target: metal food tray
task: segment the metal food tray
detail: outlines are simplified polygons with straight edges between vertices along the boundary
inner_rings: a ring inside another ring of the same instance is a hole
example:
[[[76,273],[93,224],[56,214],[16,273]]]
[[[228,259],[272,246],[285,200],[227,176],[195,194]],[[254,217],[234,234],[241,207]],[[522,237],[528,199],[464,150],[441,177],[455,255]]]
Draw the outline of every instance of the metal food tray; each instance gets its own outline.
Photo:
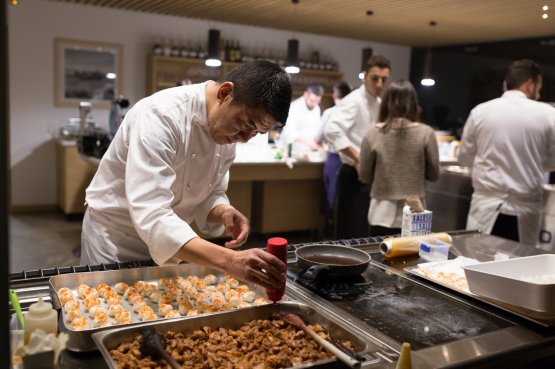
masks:
[[[544,327],[555,327],[555,314],[542,313],[527,309],[511,304],[505,303],[491,299],[460,289],[448,284],[442,283],[442,282],[428,277],[422,274],[418,271],[419,267],[408,267],[403,269],[410,274],[450,290],[464,295],[478,301],[505,311]]]
[[[81,284],[86,284],[93,288],[102,283],[107,283],[112,289],[117,282],[125,282],[131,286],[140,280],[157,284],[158,279],[179,276],[185,277],[192,274],[202,277],[208,274],[213,274],[218,278],[218,282],[222,279],[223,273],[217,270],[190,263],[177,265],[148,267],[118,270],[112,271],[99,271],[58,275],[50,277],[50,286],[53,304],[58,309],[62,309],[59,315],[59,330],[67,333],[69,337],[66,348],[72,351],[81,352],[94,351],[98,349],[91,337],[92,333],[103,330],[114,328],[110,327],[93,328],[93,321],[85,311],[81,300],[81,312],[83,317],[88,317],[90,329],[81,330],[73,330],[65,318],[65,313],[62,308],[57,292],[61,287],[68,287],[77,298],[76,288]],[[137,313],[133,313],[132,305],[122,297],[122,305],[124,309],[130,311],[132,323],[125,326],[138,324],[142,322],[138,317]],[[251,283],[239,282],[245,284],[255,293],[256,297],[266,297],[265,289]],[[146,303],[153,308],[156,315],[158,311],[158,305],[145,298]],[[103,307],[107,307],[104,299],[100,299]],[[157,316],[157,321],[169,319]],[[202,314],[209,315],[214,313]],[[175,301],[173,304],[175,309]]]
[[[555,315],[555,283],[544,284],[529,282],[522,279],[524,277],[551,275],[555,276],[555,254],[530,256],[498,261],[485,262],[478,264],[463,267],[466,275],[470,292],[480,296],[513,305],[539,313]]]
[[[217,313],[207,316],[198,316],[187,319],[177,319],[165,321],[144,323],[139,325],[114,328],[94,333],[93,337],[110,369],[118,369],[109,352],[118,347],[121,343],[132,342],[145,326],[151,327],[159,334],[164,334],[169,331],[179,332],[185,335],[205,326],[209,326],[213,328],[220,328],[237,329],[245,323],[258,319],[272,319],[273,314],[293,313],[299,315],[307,325],[318,323],[329,333],[331,338],[351,341],[356,352],[362,354],[368,353],[369,349],[363,338],[322,315],[307,305],[299,302],[289,301],[275,304],[271,304]],[[313,367],[333,362],[337,359],[327,359],[295,366],[295,369]]]

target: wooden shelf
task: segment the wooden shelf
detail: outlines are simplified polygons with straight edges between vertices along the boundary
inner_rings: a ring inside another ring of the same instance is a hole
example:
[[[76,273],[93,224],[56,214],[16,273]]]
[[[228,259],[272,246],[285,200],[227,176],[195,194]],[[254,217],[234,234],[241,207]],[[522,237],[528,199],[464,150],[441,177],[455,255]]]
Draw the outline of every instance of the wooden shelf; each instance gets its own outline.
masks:
[[[164,89],[174,87],[182,80],[189,80],[193,83],[203,82],[207,80],[215,80],[226,74],[241,63],[233,62],[223,62],[220,67],[209,67],[205,66],[204,59],[195,59],[179,57],[156,55],[150,54],[147,59],[148,70],[147,71],[147,95],[151,94]],[[308,84],[313,83],[318,83],[322,85],[326,91],[321,105],[323,109],[333,104],[331,90],[333,85],[340,81],[343,76],[341,72],[316,70],[312,69],[301,69],[299,74],[292,75],[291,78],[293,86],[294,97],[301,95]]]

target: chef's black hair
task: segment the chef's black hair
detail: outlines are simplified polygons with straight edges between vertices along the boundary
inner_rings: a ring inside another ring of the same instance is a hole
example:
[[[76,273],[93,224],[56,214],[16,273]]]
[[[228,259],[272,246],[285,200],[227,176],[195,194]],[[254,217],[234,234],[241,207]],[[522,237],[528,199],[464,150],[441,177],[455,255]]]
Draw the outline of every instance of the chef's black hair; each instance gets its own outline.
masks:
[[[290,78],[286,71],[276,64],[263,60],[255,60],[242,63],[227,74],[224,78],[219,80],[220,83],[227,81],[234,83],[233,100],[234,103],[243,104],[252,108],[262,108],[266,111],[279,123],[284,125],[287,119],[290,104],[292,97],[292,90]]]
[[[516,89],[526,82],[528,79],[532,79],[533,81],[538,82],[540,76],[543,76],[543,71],[541,67],[535,62],[529,59],[524,59],[513,62],[509,67],[506,74],[505,79],[507,89],[510,90]]]

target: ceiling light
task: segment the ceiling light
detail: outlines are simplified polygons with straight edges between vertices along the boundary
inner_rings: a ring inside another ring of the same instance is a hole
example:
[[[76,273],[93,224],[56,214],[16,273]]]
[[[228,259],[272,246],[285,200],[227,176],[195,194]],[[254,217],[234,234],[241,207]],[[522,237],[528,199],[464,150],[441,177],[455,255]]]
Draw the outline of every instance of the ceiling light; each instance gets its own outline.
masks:
[[[116,79],[116,74],[111,72],[107,72],[109,73],[106,73],[105,77],[108,79]]]
[[[549,10],[549,6],[545,5],[542,7],[543,12],[544,11],[545,11]]]
[[[424,66],[423,75],[421,81],[421,85],[424,86],[433,86],[435,85],[435,81],[433,77],[432,76],[432,56],[431,49],[432,48],[428,47],[424,62]],[[429,21],[429,26],[433,28],[437,25],[437,22],[433,21]]]
[[[366,72],[368,68],[368,61],[372,55],[373,53],[373,49],[371,48],[363,48],[362,50],[361,71],[359,74],[359,79],[364,79],[364,75]]]
[[[288,42],[287,54],[286,67],[285,69],[288,73],[293,74],[299,73],[300,69],[299,68],[299,41],[296,39],[289,39]]]
[[[542,16],[543,19],[547,19],[548,18],[548,14],[544,13]]]
[[[208,52],[208,56],[205,61],[205,65],[211,67],[217,67],[221,66],[220,53],[220,31],[215,29],[209,29]]]

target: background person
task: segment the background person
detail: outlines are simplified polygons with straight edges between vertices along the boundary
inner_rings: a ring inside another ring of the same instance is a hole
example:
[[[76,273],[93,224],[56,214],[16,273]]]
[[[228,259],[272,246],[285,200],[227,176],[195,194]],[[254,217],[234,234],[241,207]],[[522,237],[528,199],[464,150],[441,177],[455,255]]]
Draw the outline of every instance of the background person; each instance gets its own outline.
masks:
[[[294,149],[299,153],[309,151],[314,151],[320,149],[320,144],[319,140],[322,135],[322,128],[321,111],[319,105],[321,101],[324,91],[323,87],[318,84],[309,84],[306,88],[302,96],[294,100],[291,104],[287,121],[281,132],[280,138],[283,145],[293,144]]]
[[[277,65],[266,61],[251,61],[241,64],[221,80],[167,89],[143,99],[129,110],[108,150],[102,159],[97,172],[86,192],[87,208],[83,222],[81,264],[95,264],[152,258],[158,265],[176,263],[185,260],[221,270],[243,280],[259,284],[270,289],[278,287],[285,281],[285,265],[278,259],[260,249],[237,251],[227,249],[242,245],[247,239],[249,228],[248,219],[231,205],[225,193],[228,185],[229,169],[235,157],[235,142],[246,142],[257,134],[266,132],[277,122],[286,122],[292,92],[289,75]],[[232,239],[225,243],[226,249],[200,238],[189,225],[194,221],[203,233],[215,236],[224,233]]]
[[[325,138],[339,154],[342,164],[337,176],[337,182],[335,206],[335,238],[351,238],[368,236],[368,224],[367,220],[368,208],[369,188],[358,180],[358,168],[360,161],[360,146],[363,138],[370,127],[376,122],[381,99],[380,96],[390,77],[391,63],[385,56],[375,55],[368,60],[368,66],[364,78],[364,83],[358,88],[345,97],[337,106],[324,130]]]
[[[392,82],[385,91],[381,104],[377,123],[371,127],[362,141],[360,159],[360,181],[371,185],[371,198],[367,217],[371,236],[393,235],[401,233],[402,213],[406,198],[411,195],[419,195],[421,199],[425,198],[425,180],[435,181],[439,178],[440,166],[437,140],[433,128],[419,122],[419,107],[416,91],[409,81],[400,80]]]
[[[506,74],[504,83],[507,91],[500,97],[478,105],[472,110],[464,127],[459,157],[461,164],[472,167],[472,182],[474,190],[467,220],[467,229],[480,229],[484,232],[535,246],[538,240],[541,218],[541,211],[543,191],[542,185],[547,171],[555,170],[555,109],[547,104],[538,102],[543,81],[543,72],[540,66],[532,60],[518,60],[510,65]]]
[[[333,208],[335,199],[337,175],[341,164],[341,160],[338,153],[334,149],[332,144],[328,142],[328,149],[326,159],[323,170],[323,178],[325,194],[325,200],[323,203],[323,213],[326,218],[328,226],[333,223]],[[334,85],[332,95],[334,105],[323,112],[322,117],[323,129],[329,121],[336,106],[341,100],[351,92],[351,87],[346,82],[342,81]]]

